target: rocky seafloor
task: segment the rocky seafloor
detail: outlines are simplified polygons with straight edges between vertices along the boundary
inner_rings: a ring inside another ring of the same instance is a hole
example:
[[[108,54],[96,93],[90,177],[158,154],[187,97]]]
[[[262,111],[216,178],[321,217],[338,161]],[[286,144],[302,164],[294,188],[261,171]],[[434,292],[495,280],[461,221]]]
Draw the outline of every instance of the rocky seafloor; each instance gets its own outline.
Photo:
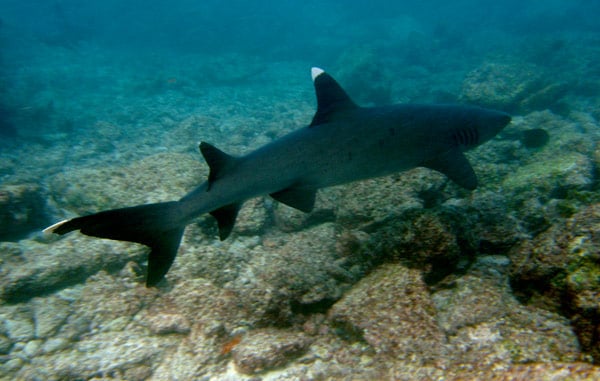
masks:
[[[127,205],[176,199],[207,177],[208,169],[195,151],[198,138],[206,139],[227,151],[240,155],[308,122],[312,112],[310,87],[275,98],[276,90],[265,89],[264,99],[253,99],[254,110],[243,103],[261,92],[225,89],[220,97],[203,100],[204,111],[183,117],[176,112],[150,115],[157,134],[141,134],[132,140],[120,135],[118,124],[133,124],[134,116],[95,122],[92,133],[75,144],[42,141],[2,158],[1,168],[6,180],[0,187],[0,213],[5,242],[0,243],[0,378],[40,380],[354,380],[365,379],[426,380],[600,380],[600,300],[600,201],[597,169],[600,164],[600,96],[577,96],[585,86],[567,76],[544,77],[542,68],[510,59],[490,59],[464,75],[458,100],[512,111],[514,121],[496,139],[468,153],[481,185],[473,193],[461,189],[439,173],[419,168],[401,174],[320,190],[315,210],[307,215],[264,197],[245,202],[231,238],[220,243],[212,217],[203,215],[187,228],[178,256],[165,281],[155,288],[144,287],[146,249],[139,245],[90,238],[74,232],[62,238],[25,233],[59,218]],[[188,96],[199,83],[171,80],[168,74],[155,91],[166,91],[166,105]],[[551,140],[539,145],[524,138],[527,130],[546,129]],[[50,171],[36,152],[57,152],[47,160],[61,169]],[[137,115],[143,115],[144,105],[137,105]],[[137,155],[121,156],[137,147]]]

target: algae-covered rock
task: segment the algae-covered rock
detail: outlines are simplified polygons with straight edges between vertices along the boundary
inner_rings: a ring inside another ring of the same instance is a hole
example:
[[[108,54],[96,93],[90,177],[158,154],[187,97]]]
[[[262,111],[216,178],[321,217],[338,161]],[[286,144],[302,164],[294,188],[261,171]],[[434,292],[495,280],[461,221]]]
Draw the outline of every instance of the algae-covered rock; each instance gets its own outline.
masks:
[[[78,215],[87,214],[113,208],[155,202],[175,200],[181,197],[199,183],[199,179],[205,179],[207,175],[201,172],[206,169],[198,160],[190,155],[162,153],[148,157],[124,167],[92,168],[81,168],[58,174],[49,180],[50,195],[59,207]]]
[[[267,214],[267,210],[264,204],[264,198],[260,197],[246,201],[240,211],[236,220],[234,231],[231,233],[236,234],[250,236],[254,236],[262,234],[266,228]]]
[[[33,316],[35,324],[35,336],[38,338],[46,338],[54,336],[64,324],[71,312],[71,307],[68,301],[53,295],[46,298],[36,298],[32,300],[33,308]]]
[[[162,313],[150,315],[146,320],[151,331],[156,334],[169,334],[173,333],[182,334],[187,334],[190,330],[190,322],[183,315],[176,313]]]
[[[593,158],[595,146],[594,141],[591,137],[592,131],[584,133],[580,127],[585,123],[563,118],[548,111],[531,113],[523,117],[515,118],[512,130],[507,131],[507,136],[520,140],[523,132],[542,127],[549,135],[549,141],[543,147],[527,148],[522,141],[514,145],[510,155],[518,164],[502,180],[502,188],[507,197],[507,206],[513,210],[528,232],[536,234],[548,228],[552,223],[575,213],[577,209],[598,199],[594,192],[596,168]]]
[[[540,363],[522,364],[504,367],[501,369],[480,368],[476,367],[471,371],[466,371],[458,372],[452,377],[448,377],[448,380],[478,380],[501,381],[529,380],[546,381],[588,381],[600,379],[600,368],[591,364],[579,362],[538,362]]]
[[[513,309],[519,305],[505,288],[501,287],[495,282],[471,275],[467,275],[456,280],[453,288],[436,292],[433,299],[438,311],[437,318],[440,326],[447,334],[456,335],[457,331],[462,328],[479,324],[494,319],[502,319]]]
[[[374,224],[380,224],[391,216],[400,214],[408,210],[434,206],[453,194],[453,190],[447,190],[446,185],[449,180],[443,175],[437,172],[422,168],[418,168],[396,175],[356,182],[348,186],[341,187],[337,208],[336,216],[339,223],[356,226]]]
[[[338,61],[339,70],[336,71],[336,77],[353,99],[362,104],[375,104],[379,105],[391,103],[391,92],[393,81],[393,77],[391,72],[384,69],[384,65],[380,65],[378,55],[373,47],[365,46],[353,46],[343,52]]]
[[[488,261],[477,266],[478,270],[456,280],[454,287],[434,293],[433,299],[436,305],[438,322],[448,337],[451,355],[457,363],[478,363],[487,367],[499,362],[510,364],[540,361],[574,361],[580,356],[580,350],[578,341],[567,319],[557,314],[540,309],[530,309],[523,306],[513,297],[508,286],[506,274],[490,272],[488,266],[493,262]]]
[[[505,63],[487,62],[479,67],[467,74],[464,80],[460,97],[461,101],[476,104],[484,107],[488,107],[511,111],[518,109],[521,101],[528,97],[534,89],[541,88],[542,80],[542,74],[540,70],[533,65],[520,63]]]
[[[201,324],[202,328],[216,335],[226,334],[228,330],[232,330],[234,326],[249,318],[245,311],[239,307],[240,298],[234,293],[216,286],[206,279],[200,278],[183,280],[174,285],[169,292],[147,304],[136,318],[140,325],[147,326],[155,333],[169,333],[160,331],[165,330],[170,332],[186,334],[194,329],[195,325]],[[212,330],[213,326],[221,328]]]
[[[531,190],[535,190],[543,195],[552,196],[552,195],[559,196],[567,194],[569,191],[590,189],[593,181],[593,166],[589,157],[580,153],[574,152],[568,152],[552,157],[547,157],[543,160],[525,165],[521,167],[514,173],[505,180],[503,184],[509,192],[520,193]]]
[[[35,338],[35,326],[32,309],[28,306],[22,305],[17,305],[15,306],[7,306],[0,311],[0,319],[2,331],[12,343],[21,342],[26,342]]]
[[[279,332],[273,329],[265,329],[250,332],[242,338],[240,343],[234,347],[232,351],[234,363],[237,369],[241,372],[247,374],[254,374],[280,367],[300,356],[308,347],[311,341],[308,337],[301,333],[296,333],[288,331],[283,331]]]
[[[101,270],[116,271],[122,268],[130,261],[142,263],[147,255],[147,250],[139,245],[121,242],[94,239],[75,233],[50,244],[27,240],[17,244],[13,244],[10,248],[13,255],[4,259],[0,271],[0,299],[13,302],[27,300],[35,296],[48,294],[61,288],[81,282]],[[11,244],[3,243],[0,247],[5,247]]]
[[[157,338],[144,336],[137,332],[128,332],[127,336],[121,332],[101,332],[82,340],[69,349],[58,352],[56,354],[42,355],[32,358],[30,363],[23,367],[15,376],[19,379],[45,379],[49,380],[70,379],[92,379],[99,374],[112,374],[112,378],[133,380],[140,381],[148,379],[151,374],[151,364],[158,359],[165,348]]]
[[[597,301],[600,290],[600,204],[593,204],[561,223],[553,226],[531,240],[524,241],[510,252],[512,264],[511,269],[511,277],[516,293],[529,303],[561,311],[571,317],[583,349],[597,359],[600,354],[600,343],[597,338],[598,320],[600,316],[600,306]]]
[[[344,251],[341,245],[337,244],[338,231],[333,223],[324,223],[300,232],[284,233],[274,230],[263,236],[234,236],[222,242],[206,237],[202,238],[196,226],[189,227],[191,236],[183,243],[181,252],[166,279],[176,284],[185,279],[204,278],[239,294],[260,324],[272,324],[276,322],[287,325],[295,314],[311,313],[317,310],[321,312],[341,297],[342,293],[360,278],[369,263],[362,260],[363,251]]]
[[[339,330],[340,334],[352,338],[366,341],[379,353],[385,353],[395,358],[410,359],[424,363],[434,360],[442,354],[445,338],[436,321],[435,308],[419,271],[411,270],[397,264],[388,264],[377,269],[354,286],[341,300],[334,304],[328,314],[330,320]]]

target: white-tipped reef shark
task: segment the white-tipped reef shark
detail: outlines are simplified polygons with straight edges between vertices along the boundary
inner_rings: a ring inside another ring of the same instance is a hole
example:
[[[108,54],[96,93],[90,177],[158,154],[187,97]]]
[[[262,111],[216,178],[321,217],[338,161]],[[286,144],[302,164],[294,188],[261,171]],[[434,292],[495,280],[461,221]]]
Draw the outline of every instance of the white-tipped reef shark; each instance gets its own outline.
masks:
[[[477,188],[477,176],[463,152],[491,139],[512,120],[505,112],[463,105],[437,105],[403,104],[378,107],[358,107],[337,82],[320,68],[311,68],[317,100],[317,111],[309,125],[286,135],[242,157],[231,156],[203,141],[199,148],[209,167],[208,179],[178,201],[165,202],[115,209],[61,221],[43,230],[61,235],[77,230],[89,236],[140,243],[150,248],[146,285],[153,286],[163,279],[175,259],[184,229],[195,217],[208,212],[217,220],[220,239],[225,240],[232,231],[239,209],[245,200],[267,194],[276,200],[304,212],[313,210],[317,189],[382,176],[419,167],[426,167],[440,172],[462,187],[471,190]]]

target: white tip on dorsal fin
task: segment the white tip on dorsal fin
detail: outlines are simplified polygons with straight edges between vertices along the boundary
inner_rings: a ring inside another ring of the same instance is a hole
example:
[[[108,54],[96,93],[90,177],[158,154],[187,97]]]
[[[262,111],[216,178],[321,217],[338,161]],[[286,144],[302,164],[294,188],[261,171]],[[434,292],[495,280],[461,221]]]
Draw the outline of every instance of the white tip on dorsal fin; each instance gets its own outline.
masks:
[[[311,74],[313,82],[317,77],[323,73],[324,73],[324,70],[320,68],[316,67],[312,67],[311,70]]]
[[[43,230],[43,233],[49,234],[54,232],[57,228],[69,221],[68,218],[67,220],[63,220],[52,225],[48,227]]]

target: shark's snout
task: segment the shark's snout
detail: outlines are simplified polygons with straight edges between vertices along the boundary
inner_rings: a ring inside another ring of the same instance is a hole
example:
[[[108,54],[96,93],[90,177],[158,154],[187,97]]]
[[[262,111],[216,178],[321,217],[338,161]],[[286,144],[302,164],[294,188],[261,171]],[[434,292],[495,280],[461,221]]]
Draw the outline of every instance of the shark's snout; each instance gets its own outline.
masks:
[[[502,130],[510,123],[512,118],[511,115],[501,111],[491,110],[487,110],[486,114],[482,120],[480,120],[481,125],[487,132],[487,139],[484,140],[490,139],[497,134]]]
[[[508,114],[503,112],[498,112],[498,116],[496,117],[496,121],[497,125],[501,126],[501,128],[503,128],[508,125],[511,121],[512,119],[511,115]]]

